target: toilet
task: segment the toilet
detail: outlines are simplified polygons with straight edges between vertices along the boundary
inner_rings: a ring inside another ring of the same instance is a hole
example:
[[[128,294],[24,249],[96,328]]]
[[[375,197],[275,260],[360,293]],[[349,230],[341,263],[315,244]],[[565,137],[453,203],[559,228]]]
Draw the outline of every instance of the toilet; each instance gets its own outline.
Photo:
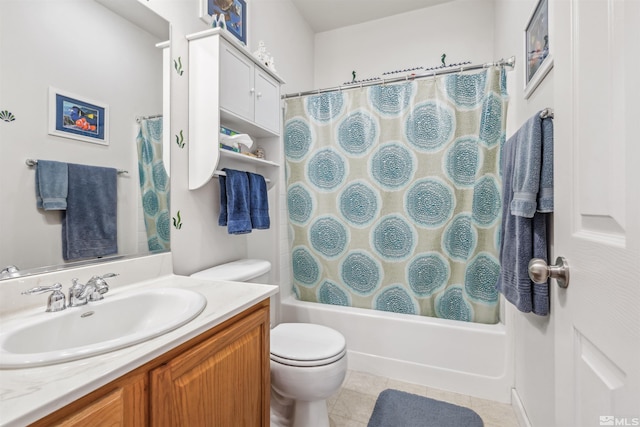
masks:
[[[282,323],[273,328],[270,335],[271,407],[271,427],[329,427],[329,419],[326,400],[338,390],[343,382],[347,372],[346,340],[341,333],[325,326],[308,323]],[[260,283],[267,283],[271,265],[267,260],[243,259],[217,266],[192,274],[191,277],[212,280],[221,280]]]
[[[326,400],[338,390],[343,382],[347,371],[346,340],[342,334],[325,326],[307,323],[282,323],[272,329],[270,338],[271,342],[270,364],[272,389],[271,426],[316,427],[329,427],[329,419]]]

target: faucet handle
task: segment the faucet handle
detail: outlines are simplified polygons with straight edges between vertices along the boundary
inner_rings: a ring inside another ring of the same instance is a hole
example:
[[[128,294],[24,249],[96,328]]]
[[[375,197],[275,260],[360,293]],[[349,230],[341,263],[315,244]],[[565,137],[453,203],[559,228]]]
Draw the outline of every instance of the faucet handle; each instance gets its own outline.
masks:
[[[58,283],[55,284],[50,286],[40,286],[32,288],[21,293],[23,295],[40,294],[45,292],[54,291],[58,291],[62,289],[62,284]]]
[[[106,278],[114,277],[118,275],[114,273],[108,273],[101,276],[96,275],[90,278],[86,285],[82,295],[86,297],[88,301],[94,302],[99,301],[103,299],[103,295],[109,291],[109,286],[105,279]]]
[[[52,294],[49,296],[46,311],[49,312],[55,312],[63,310],[66,308],[66,299],[65,294],[61,292],[62,286],[59,282],[55,284],[50,286],[41,286],[32,288],[26,291],[22,292],[23,295],[40,294],[46,292],[52,291]]]

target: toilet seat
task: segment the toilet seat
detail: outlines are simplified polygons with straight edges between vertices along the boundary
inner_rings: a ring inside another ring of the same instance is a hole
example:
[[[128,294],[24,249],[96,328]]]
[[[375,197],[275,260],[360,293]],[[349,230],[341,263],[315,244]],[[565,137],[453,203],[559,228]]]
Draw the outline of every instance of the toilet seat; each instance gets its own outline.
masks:
[[[346,341],[343,335],[333,329],[320,325],[305,323],[283,323],[272,329],[270,336],[270,357],[272,361],[292,366],[309,367],[326,365],[341,359],[346,353]]]

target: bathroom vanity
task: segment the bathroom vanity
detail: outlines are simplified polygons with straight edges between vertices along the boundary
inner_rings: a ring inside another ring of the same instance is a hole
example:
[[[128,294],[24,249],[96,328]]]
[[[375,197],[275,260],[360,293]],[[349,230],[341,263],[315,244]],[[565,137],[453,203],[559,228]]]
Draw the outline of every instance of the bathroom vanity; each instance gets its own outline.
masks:
[[[269,426],[269,361],[268,356],[269,304],[267,300],[253,306],[229,320],[174,349],[33,424],[33,426],[93,426],[101,424],[131,426],[193,426],[202,425]]]
[[[138,289],[181,288],[198,292],[207,299],[207,305],[199,315],[188,323],[168,333],[138,344],[92,357],[46,366],[0,370],[2,397],[0,401],[0,426],[47,426],[58,425],[71,426],[104,425],[149,426],[205,425],[268,426],[270,383],[269,358],[269,297],[277,292],[277,286],[230,282],[213,282],[170,274],[114,289],[113,294],[123,295]],[[2,316],[1,321],[30,313],[37,309],[30,309],[25,313],[19,312]],[[36,310],[44,310],[43,304]]]

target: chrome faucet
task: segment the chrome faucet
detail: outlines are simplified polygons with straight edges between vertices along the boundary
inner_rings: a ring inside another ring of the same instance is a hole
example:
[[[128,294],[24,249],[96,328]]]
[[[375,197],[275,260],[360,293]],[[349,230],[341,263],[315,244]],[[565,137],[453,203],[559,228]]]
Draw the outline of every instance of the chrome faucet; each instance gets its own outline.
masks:
[[[106,278],[114,277],[118,275],[114,273],[108,273],[102,276],[94,276],[84,285],[78,283],[78,279],[72,279],[72,285],[69,290],[69,307],[74,307],[84,305],[91,300],[91,302],[98,301],[103,299],[103,295],[109,291],[109,286],[105,279]]]
[[[88,302],[86,297],[83,298],[82,295],[85,289],[85,285],[78,283],[78,279],[74,278],[72,281],[72,285],[69,289],[69,298],[68,296],[69,303],[69,307],[75,307],[84,305]]]
[[[102,276],[93,276],[85,285],[79,284],[77,278],[72,279],[72,285],[69,289],[69,302],[68,307],[75,307],[84,305],[91,301],[98,301],[103,299],[103,294],[108,293],[109,287],[105,278],[115,277],[119,274],[109,273]],[[46,312],[55,312],[63,310],[67,307],[66,302],[66,298],[63,292],[61,292],[62,286],[59,282],[51,286],[38,286],[22,292],[23,295],[39,294],[46,292],[52,292],[48,299]]]
[[[41,286],[35,287],[21,293],[24,295],[39,294],[52,291],[52,294],[49,296],[46,311],[49,312],[55,312],[63,310],[66,308],[65,299],[65,295],[61,292],[62,286],[59,282],[51,286]]]

